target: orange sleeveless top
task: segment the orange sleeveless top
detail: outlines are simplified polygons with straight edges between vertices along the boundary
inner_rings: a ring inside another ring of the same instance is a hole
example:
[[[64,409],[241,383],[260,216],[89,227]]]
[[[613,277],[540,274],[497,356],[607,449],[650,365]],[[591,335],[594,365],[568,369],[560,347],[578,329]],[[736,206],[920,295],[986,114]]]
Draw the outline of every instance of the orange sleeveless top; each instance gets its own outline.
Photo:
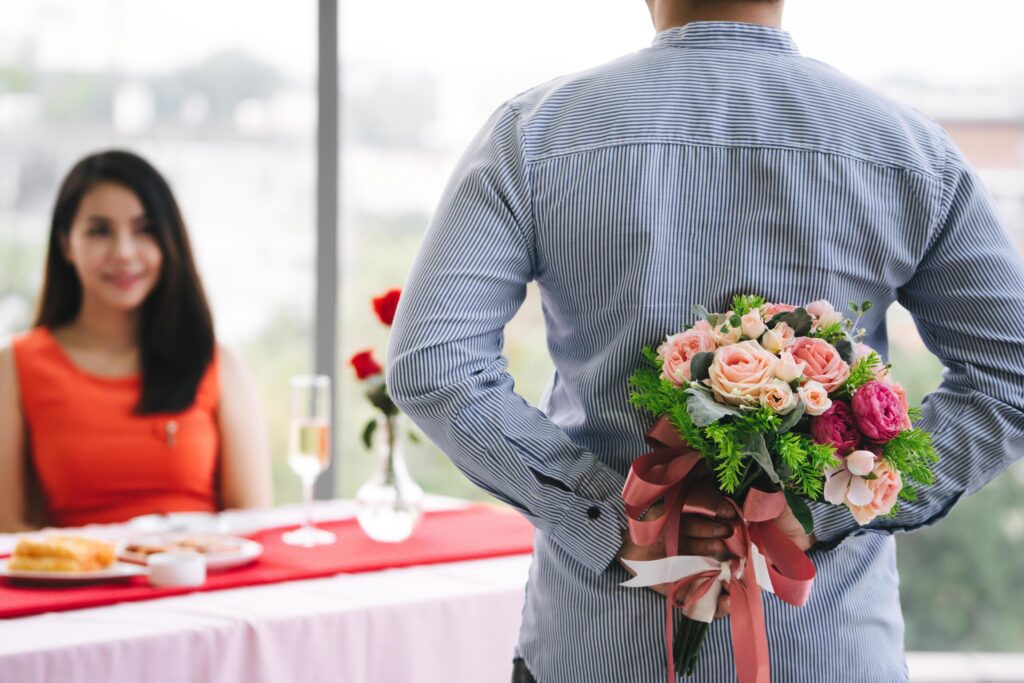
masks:
[[[220,400],[216,353],[200,384],[194,404],[181,413],[137,415],[132,412],[140,397],[140,377],[104,378],[90,374],[74,365],[48,329],[40,327],[13,339],[13,348],[23,411],[27,425],[32,462],[44,493],[49,523],[58,526],[122,522],[139,514],[217,510],[216,479],[219,445],[216,411]]]

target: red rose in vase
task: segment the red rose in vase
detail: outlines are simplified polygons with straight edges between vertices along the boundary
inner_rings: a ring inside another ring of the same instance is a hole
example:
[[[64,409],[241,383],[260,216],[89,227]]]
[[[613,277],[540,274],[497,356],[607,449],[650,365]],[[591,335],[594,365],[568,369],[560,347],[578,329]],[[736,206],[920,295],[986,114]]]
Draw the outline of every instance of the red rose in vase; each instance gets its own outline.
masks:
[[[358,379],[363,380],[383,372],[382,366],[374,359],[372,351],[366,350],[352,356],[350,363],[355,370]]]
[[[376,313],[381,322],[388,326],[392,325],[394,317],[401,294],[401,289],[393,289],[380,296],[373,298],[373,306]]]

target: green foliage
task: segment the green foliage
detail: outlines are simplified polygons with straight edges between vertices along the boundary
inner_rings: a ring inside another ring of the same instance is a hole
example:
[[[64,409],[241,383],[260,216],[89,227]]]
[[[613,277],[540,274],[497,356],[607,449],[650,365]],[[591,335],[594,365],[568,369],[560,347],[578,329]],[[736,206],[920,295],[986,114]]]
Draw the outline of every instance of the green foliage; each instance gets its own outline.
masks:
[[[752,412],[743,413],[735,419],[735,423],[740,430],[744,432],[757,432],[770,433],[778,430],[782,422],[782,418],[776,415],[770,408],[762,407]]]
[[[752,310],[761,308],[766,303],[764,298],[760,296],[746,294],[748,295],[737,295],[732,298],[732,310],[736,316],[741,317]],[[736,323],[732,326],[738,327],[740,323]]]
[[[811,337],[819,338],[828,342],[834,346],[847,338],[841,322],[833,322],[819,327],[810,333]]]
[[[856,361],[850,368],[850,375],[840,388],[836,392],[837,395],[844,398],[849,398],[853,396],[854,392],[868,382],[875,380],[875,371],[882,366],[882,361],[878,354],[873,351],[871,353]]]
[[[730,494],[735,493],[740,483],[740,477],[745,465],[746,459],[739,436],[739,431],[735,425],[720,423],[715,423],[706,427],[704,431],[706,435],[718,447],[714,459],[713,467],[718,479],[721,490]]]
[[[692,387],[684,391],[688,396],[686,404],[687,410],[694,424],[698,427],[703,427],[729,417],[737,417],[742,415],[737,408],[717,402],[709,393]]]
[[[372,441],[377,425],[376,419],[371,419],[365,425],[361,435],[361,440],[365,448],[368,450],[372,448]]]
[[[791,432],[779,436],[775,443],[775,448],[790,474],[786,486],[813,500],[817,500],[823,493],[824,482],[823,471],[827,468],[838,464],[834,447],[829,445],[815,444],[810,438]]]
[[[919,429],[910,429],[901,433],[885,445],[883,451],[883,456],[901,475],[905,483],[909,480],[916,483],[927,486],[934,483],[934,475],[930,468],[938,461],[938,456],[935,450],[929,433]]]
[[[777,323],[782,322],[786,323],[793,329],[795,336],[809,336],[813,322],[812,318],[804,308],[798,308],[793,311],[780,313],[774,316],[768,323],[768,328],[774,328]]]
[[[690,369],[692,380],[698,382],[709,378],[709,371],[714,359],[714,352],[699,352],[692,357],[690,361]]]

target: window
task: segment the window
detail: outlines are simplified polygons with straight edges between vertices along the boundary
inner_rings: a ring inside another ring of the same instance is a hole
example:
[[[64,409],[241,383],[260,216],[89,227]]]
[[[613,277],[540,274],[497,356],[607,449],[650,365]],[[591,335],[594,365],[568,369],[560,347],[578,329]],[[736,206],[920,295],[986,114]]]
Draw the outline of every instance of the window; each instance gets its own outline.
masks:
[[[148,0],[144,2],[49,0],[25,3],[2,0],[0,7],[0,273],[0,338],[28,328],[40,287],[51,212],[60,181],[79,157],[109,147],[126,147],[148,158],[168,179],[184,213],[220,339],[243,353],[260,387],[270,422],[278,501],[298,498],[296,478],[285,465],[288,375],[310,370],[314,281],[315,2],[265,3]]]

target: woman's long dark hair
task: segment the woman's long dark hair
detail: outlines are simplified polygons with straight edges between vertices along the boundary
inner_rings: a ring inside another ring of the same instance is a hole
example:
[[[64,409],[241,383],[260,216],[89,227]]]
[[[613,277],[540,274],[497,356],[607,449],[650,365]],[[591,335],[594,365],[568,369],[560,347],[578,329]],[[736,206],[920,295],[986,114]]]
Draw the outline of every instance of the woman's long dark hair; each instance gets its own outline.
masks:
[[[135,413],[146,414],[183,411],[194,403],[199,384],[213,357],[215,340],[211,315],[194,262],[182,215],[167,182],[152,165],[138,156],[125,151],[113,150],[90,155],[77,163],[64,179],[55,204],[51,226],[43,292],[35,325],[52,329],[73,322],[82,305],[82,287],[73,265],[64,258],[61,241],[67,239],[82,198],[99,183],[112,182],[128,188],[136,194],[143,206],[162,254],[162,263],[158,282],[142,304],[139,333],[141,376],[141,395]]]

